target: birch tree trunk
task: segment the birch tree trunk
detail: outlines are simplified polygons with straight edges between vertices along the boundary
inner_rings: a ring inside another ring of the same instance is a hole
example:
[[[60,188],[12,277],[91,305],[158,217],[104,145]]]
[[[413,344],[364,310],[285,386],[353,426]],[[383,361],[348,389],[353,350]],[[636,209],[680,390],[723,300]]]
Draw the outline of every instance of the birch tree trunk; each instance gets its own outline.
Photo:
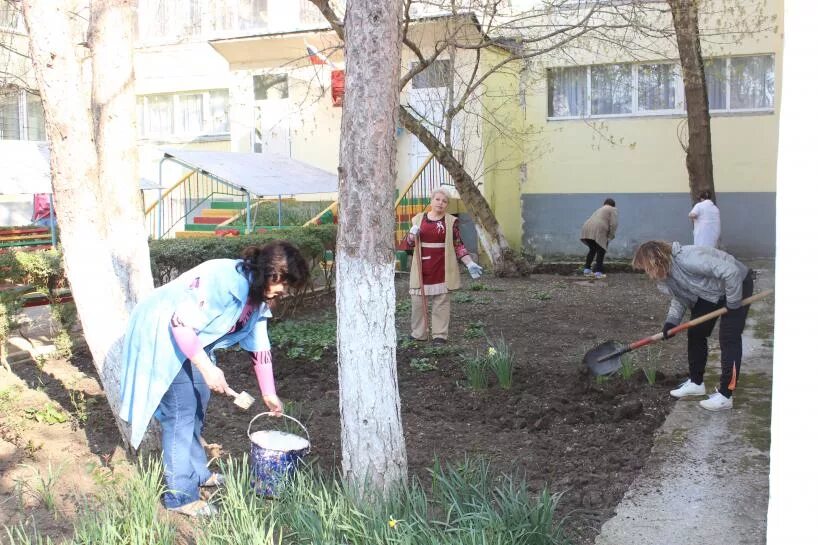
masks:
[[[400,408],[396,364],[394,260],[394,186],[396,175],[396,127],[399,98],[398,82],[400,63],[399,0],[351,0],[347,5],[345,24],[346,85],[342,118],[339,181],[340,218],[337,245],[337,279],[336,300],[338,320],[337,335],[342,451],[342,468],[347,479],[361,491],[365,483],[382,492],[407,479],[408,471]]]
[[[709,108],[704,67],[700,45],[698,19],[699,0],[668,0],[671,10],[682,71],[687,112],[688,140],[685,149],[691,199],[693,203],[698,202],[699,193],[708,189],[712,194],[715,203],[715,194],[712,154]]]
[[[86,340],[113,413],[118,414],[121,344],[129,313],[139,296],[152,289],[146,234],[139,207],[135,147],[135,98],[133,92],[133,64],[132,45],[136,0],[92,0],[89,15],[86,1],[23,0],[23,11],[30,38],[30,53],[45,113],[46,130],[50,142],[52,179],[55,207],[60,229],[66,271]],[[124,438],[128,433],[122,422],[116,417]]]

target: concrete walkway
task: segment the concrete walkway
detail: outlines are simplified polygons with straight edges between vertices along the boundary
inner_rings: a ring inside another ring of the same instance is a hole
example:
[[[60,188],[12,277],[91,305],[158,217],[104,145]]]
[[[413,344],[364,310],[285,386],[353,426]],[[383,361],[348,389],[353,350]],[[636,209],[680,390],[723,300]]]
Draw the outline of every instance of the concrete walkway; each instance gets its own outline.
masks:
[[[769,480],[770,412],[772,376],[773,301],[770,297],[752,306],[745,333],[742,372],[734,398],[734,410],[712,413],[698,407],[699,398],[677,402],[664,424],[657,433],[655,445],[644,469],[618,505],[615,516],[604,524],[595,545],[691,545],[761,545],[765,543]],[[716,338],[711,341],[711,351],[705,383],[710,393],[717,384],[719,363]],[[752,263],[758,274],[755,291],[774,287],[773,267],[771,263]]]

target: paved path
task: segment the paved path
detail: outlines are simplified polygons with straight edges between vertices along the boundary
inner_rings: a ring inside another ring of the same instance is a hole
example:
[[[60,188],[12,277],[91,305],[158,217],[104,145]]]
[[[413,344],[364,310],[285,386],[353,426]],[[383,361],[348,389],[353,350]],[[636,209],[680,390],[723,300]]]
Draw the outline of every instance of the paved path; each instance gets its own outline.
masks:
[[[761,545],[765,543],[769,483],[770,408],[772,377],[772,300],[769,298],[752,306],[744,339],[744,361],[732,411],[712,413],[699,408],[698,401],[678,401],[657,434],[655,444],[647,464],[617,507],[616,515],[602,526],[595,545]],[[773,264],[752,264],[760,272],[756,282],[756,291],[773,287]],[[705,384],[711,392],[718,381],[718,355],[711,352]]]

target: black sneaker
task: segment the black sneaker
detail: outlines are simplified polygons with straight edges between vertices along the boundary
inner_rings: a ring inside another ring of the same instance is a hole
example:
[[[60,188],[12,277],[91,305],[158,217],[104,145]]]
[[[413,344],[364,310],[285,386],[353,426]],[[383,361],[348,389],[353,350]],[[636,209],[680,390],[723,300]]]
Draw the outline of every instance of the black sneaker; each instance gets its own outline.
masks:
[[[432,345],[443,345],[447,343],[447,340],[443,338],[434,338],[432,341]]]

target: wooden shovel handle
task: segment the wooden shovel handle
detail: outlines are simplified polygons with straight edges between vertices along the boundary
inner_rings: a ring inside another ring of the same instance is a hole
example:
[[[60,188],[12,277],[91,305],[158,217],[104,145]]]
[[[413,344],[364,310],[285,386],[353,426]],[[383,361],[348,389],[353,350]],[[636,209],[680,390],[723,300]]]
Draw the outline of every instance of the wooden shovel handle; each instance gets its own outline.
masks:
[[[678,325],[668,331],[669,336],[674,335],[680,332],[720,316],[728,312],[727,307],[723,307],[684,323]],[[631,343],[628,347],[628,351],[630,351],[663,339],[663,332],[659,333]],[[768,289],[746,298],[740,302],[740,306],[747,306],[768,296],[773,293],[774,289]]]

